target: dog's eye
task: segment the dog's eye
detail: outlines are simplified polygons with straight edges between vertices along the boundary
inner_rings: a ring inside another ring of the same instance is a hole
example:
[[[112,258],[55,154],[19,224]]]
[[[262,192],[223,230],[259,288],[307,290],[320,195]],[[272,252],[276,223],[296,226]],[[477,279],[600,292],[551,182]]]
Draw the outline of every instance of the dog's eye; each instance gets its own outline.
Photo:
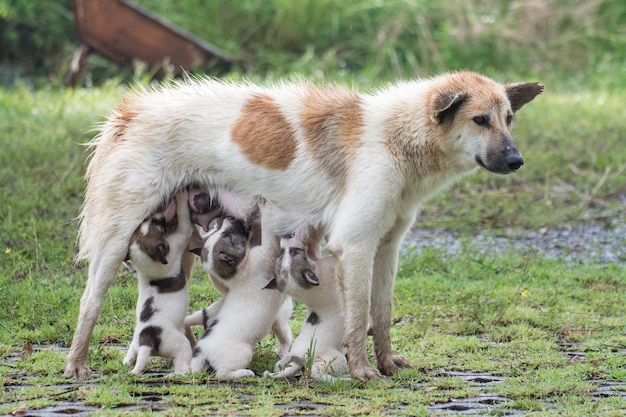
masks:
[[[477,125],[485,127],[486,126],[488,126],[488,118],[485,116],[477,116],[473,118],[473,120]]]
[[[507,126],[510,126],[513,120],[513,115],[507,115],[506,122]]]

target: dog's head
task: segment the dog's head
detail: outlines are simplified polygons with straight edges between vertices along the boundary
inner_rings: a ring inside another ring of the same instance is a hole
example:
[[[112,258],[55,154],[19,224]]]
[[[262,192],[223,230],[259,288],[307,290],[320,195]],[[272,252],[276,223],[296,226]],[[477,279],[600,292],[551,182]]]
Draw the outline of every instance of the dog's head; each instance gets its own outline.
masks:
[[[289,291],[290,287],[296,291],[299,289],[307,289],[319,285],[318,272],[317,264],[307,255],[305,243],[300,239],[290,236],[281,238],[280,247],[280,254],[277,259],[275,265],[274,278],[269,283],[267,288],[274,288],[280,291]]]
[[[543,91],[544,87],[537,82],[525,82],[501,84],[472,72],[460,72],[439,77],[435,82],[427,103],[430,119],[439,135],[449,142],[448,147],[457,148],[457,160],[451,161],[464,169],[480,166],[494,173],[507,174],[518,170],[524,163],[522,156],[510,133],[511,126],[517,111]]]
[[[243,262],[250,248],[249,237],[250,239],[250,232],[242,220],[227,216],[218,221],[215,230],[208,235],[200,252],[196,250],[193,251],[201,256],[203,269],[208,272],[217,276],[222,279],[228,279],[233,277],[237,272],[238,268]]]
[[[166,238],[166,234],[167,230],[166,225],[167,220],[164,214],[160,213],[156,213],[147,219],[136,229],[131,238],[128,257],[135,262],[146,256],[153,261],[159,262],[166,265],[168,262],[166,257],[169,252],[169,245]]]

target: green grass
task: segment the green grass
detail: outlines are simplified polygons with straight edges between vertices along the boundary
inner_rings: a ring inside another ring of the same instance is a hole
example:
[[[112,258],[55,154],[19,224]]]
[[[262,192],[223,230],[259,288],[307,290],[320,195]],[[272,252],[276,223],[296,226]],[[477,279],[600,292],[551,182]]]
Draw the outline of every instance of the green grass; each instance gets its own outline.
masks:
[[[65,353],[49,347],[28,354],[28,345],[69,346],[86,277],[86,265],[74,265],[76,226],[84,186],[85,150],[81,145],[92,137],[90,130],[119,99],[124,90],[114,81],[92,89],[26,89],[0,90],[0,382],[0,415],[24,405],[33,410],[73,400],[97,408],[104,415],[117,415],[121,411],[107,407],[138,403],[142,397],[161,396],[160,411],[165,415],[230,414],[264,416],[291,414],[428,416],[430,404],[446,403],[450,398],[473,398],[481,393],[479,385],[440,371],[482,372],[504,378],[502,383],[491,385],[487,390],[510,400],[494,406],[493,414],[505,414],[509,410],[540,416],[624,415],[625,397],[593,397],[592,393],[604,379],[626,383],[625,268],[623,264],[570,264],[542,258],[540,253],[521,254],[510,252],[490,258],[467,243],[462,253],[453,257],[434,249],[403,256],[396,284],[392,335],[395,351],[406,356],[415,366],[389,379],[365,384],[354,381],[323,383],[254,378],[235,383],[217,382],[207,374],[179,377],[150,374],[134,377],[122,365],[123,354],[117,346],[130,343],[135,319],[136,282],[128,272],[121,270],[105,301],[100,319],[91,340],[90,365],[99,373],[87,384],[62,385]],[[623,66],[600,66],[592,78],[561,77],[557,71],[545,76],[546,92],[520,111],[513,133],[525,157],[525,166],[513,176],[495,176],[484,171],[464,179],[426,204],[417,226],[450,229],[465,234],[558,227],[585,222],[623,222],[625,218],[626,121],[622,111],[626,96],[626,79]],[[324,66],[321,73],[311,70],[316,54],[303,66],[306,75],[318,82],[327,76],[366,91],[381,82],[374,71],[332,73]],[[203,308],[217,297],[205,276],[197,269],[191,284],[191,309]],[[273,366],[275,342],[269,337],[257,346],[252,367],[259,374]],[[239,80],[245,75],[262,83],[292,75],[275,71],[262,78],[236,72],[226,77]],[[172,364],[155,358],[148,370],[167,372]],[[520,69],[513,72],[494,71],[498,80],[511,79]],[[305,317],[300,305],[294,315],[294,330]],[[583,361],[571,360],[565,350],[584,352]],[[395,72],[386,71],[382,78],[391,78]]]

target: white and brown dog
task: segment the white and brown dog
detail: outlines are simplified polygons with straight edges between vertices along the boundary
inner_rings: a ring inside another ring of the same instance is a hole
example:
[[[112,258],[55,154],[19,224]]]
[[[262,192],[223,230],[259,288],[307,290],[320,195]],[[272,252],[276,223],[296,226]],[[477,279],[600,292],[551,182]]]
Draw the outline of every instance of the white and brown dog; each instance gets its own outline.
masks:
[[[333,256],[326,256],[320,259],[313,259],[307,253],[307,246],[300,238],[286,237],[281,240],[281,252],[276,262],[274,278],[266,288],[276,288],[306,305],[308,310],[308,315],[299,334],[288,353],[275,364],[273,373],[265,371],[264,375],[273,378],[281,378],[293,376],[307,365],[310,376],[314,379],[331,380],[347,370],[347,360],[344,352],[343,339],[345,314],[342,292],[335,276],[335,268],[336,262]]]
[[[221,299],[206,309],[195,312],[185,319],[185,326],[202,324],[206,331],[194,348],[190,367],[193,372],[200,372],[208,365],[214,370],[217,378],[235,379],[254,375],[253,371],[248,369],[256,343],[272,330],[279,342],[278,354],[284,354],[288,349],[292,340],[289,319],[291,312],[291,300],[278,291],[265,288],[271,278],[276,256],[275,245],[271,243],[252,244],[257,240],[242,220],[226,216],[214,232],[208,236],[201,252],[202,264],[203,269],[210,274],[213,280],[218,280],[226,290]],[[268,240],[275,240],[270,236]]]
[[[87,363],[89,341],[105,295],[122,262],[133,230],[151,213],[179,189],[192,184],[208,191],[228,214],[244,219],[261,195],[276,215],[262,227],[278,236],[295,230],[299,236],[310,224],[328,237],[327,248],[336,258],[345,293],[346,320],[345,339],[349,352],[350,374],[364,381],[411,365],[403,358],[392,354],[390,334],[392,298],[400,244],[423,202],[457,178],[480,168],[506,175],[519,169],[524,161],[509,131],[516,112],[544,90],[538,82],[501,84],[473,72],[454,72],[423,80],[398,82],[368,95],[336,86],[319,88],[306,82],[284,83],[270,87],[202,79],[130,95],[113,111],[91,144],[93,151],[86,175],[87,183],[79,233],[80,252],[78,258],[89,261],[89,275],[81,303],[76,331],[66,362],[65,376],[83,379],[91,373]],[[367,351],[368,324],[370,316],[378,370],[370,366]]]
[[[184,332],[183,322],[188,310],[188,295],[187,280],[189,276],[189,265],[184,265],[184,256],[193,231],[188,204],[188,191],[181,191],[177,194],[175,203],[176,217],[175,231],[166,230],[166,222],[171,222],[172,218],[168,213],[156,213],[144,221],[133,233],[128,252],[128,256],[136,272],[138,281],[137,322],[133,339],[124,360],[125,365],[134,367],[130,373],[137,374],[143,371],[150,356],[156,355],[173,359],[174,373],[184,373],[188,371],[192,355],[192,347]]]

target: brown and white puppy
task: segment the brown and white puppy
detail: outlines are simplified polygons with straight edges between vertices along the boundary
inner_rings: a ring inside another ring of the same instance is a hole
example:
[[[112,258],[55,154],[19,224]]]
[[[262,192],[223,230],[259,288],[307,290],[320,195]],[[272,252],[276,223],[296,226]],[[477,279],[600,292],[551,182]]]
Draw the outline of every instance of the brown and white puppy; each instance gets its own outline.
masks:
[[[176,197],[176,229],[172,232],[166,230],[167,214],[157,213],[144,221],[135,231],[132,236],[128,254],[136,273],[138,281],[137,322],[133,339],[124,360],[125,365],[134,367],[131,373],[137,374],[143,371],[150,356],[156,355],[173,359],[174,373],[184,373],[188,370],[192,355],[191,345],[184,332],[183,321],[188,311],[188,296],[187,279],[189,274],[184,265],[184,256],[193,231],[188,204],[188,191],[180,191]]]
[[[133,93],[117,106],[90,145],[93,151],[86,175],[87,183],[79,233],[80,252],[77,258],[89,261],[88,277],[72,345],[66,361],[65,376],[85,379],[90,373],[87,363],[89,341],[106,293],[125,254],[133,230],[175,191],[194,184],[221,202],[224,212],[244,219],[261,195],[276,214],[271,222],[263,220],[263,229],[280,236],[295,230],[299,236],[310,224],[328,237],[327,248],[337,259],[337,273],[343,281],[346,306],[345,340],[349,350],[350,375],[366,381],[411,365],[403,358],[392,354],[390,332],[392,297],[400,243],[424,201],[456,179],[481,167],[495,173],[507,174],[518,170],[524,161],[509,131],[516,112],[542,92],[543,86],[535,82],[501,84],[473,72],[453,72],[427,79],[394,83],[370,94],[361,93],[336,86],[318,87],[302,81],[266,87],[245,83],[228,83],[212,79],[191,80],[157,90]],[[370,315],[378,370],[371,367],[367,355],[367,329]]]
[[[291,300],[278,291],[265,288],[270,280],[276,254],[273,244],[250,245],[254,238],[243,221],[227,216],[214,232],[208,236],[201,252],[202,266],[213,278],[219,280],[227,289],[223,297],[211,306],[192,314],[185,319],[185,325],[204,324],[205,332],[194,348],[190,367],[193,372],[200,372],[208,365],[214,370],[217,378],[235,379],[254,375],[253,371],[247,368],[252,358],[255,344],[273,330],[280,344],[279,351],[285,352],[291,343],[291,331],[289,327],[289,317],[291,313]]]
[[[344,352],[343,339],[345,314],[342,292],[335,277],[336,262],[333,256],[326,256],[320,259],[312,259],[307,253],[307,247],[300,238],[286,237],[280,240],[281,250],[276,262],[274,278],[266,288],[276,288],[306,305],[309,314],[299,334],[287,354],[275,364],[273,373],[266,371],[264,375],[273,378],[292,377],[307,364],[309,368],[310,376],[314,379],[331,380],[347,370],[347,360]]]

